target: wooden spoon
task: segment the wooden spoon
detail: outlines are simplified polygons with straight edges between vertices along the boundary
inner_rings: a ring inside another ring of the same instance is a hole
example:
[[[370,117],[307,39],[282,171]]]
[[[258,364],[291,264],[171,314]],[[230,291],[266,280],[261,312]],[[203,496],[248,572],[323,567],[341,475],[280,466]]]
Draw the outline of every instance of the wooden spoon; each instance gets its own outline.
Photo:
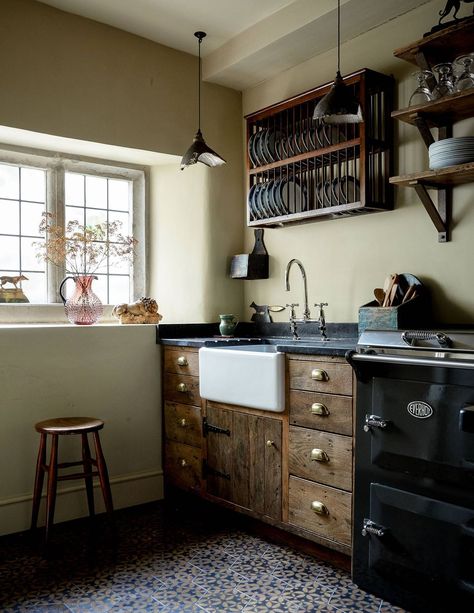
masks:
[[[382,306],[384,301],[385,295],[385,291],[381,288],[375,288],[374,290],[374,294],[375,298],[379,305],[380,306]]]
[[[387,307],[385,306],[390,306],[391,302],[390,303],[392,289],[394,284],[398,282],[398,276],[395,272],[386,279],[384,284],[385,296],[382,306]]]

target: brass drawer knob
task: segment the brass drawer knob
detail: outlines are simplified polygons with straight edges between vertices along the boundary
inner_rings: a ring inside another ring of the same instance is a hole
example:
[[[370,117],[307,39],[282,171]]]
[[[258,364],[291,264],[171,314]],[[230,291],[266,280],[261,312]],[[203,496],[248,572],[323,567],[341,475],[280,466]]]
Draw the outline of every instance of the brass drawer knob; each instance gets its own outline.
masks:
[[[274,441],[270,440],[267,440],[266,443],[267,447],[271,447],[275,445]]]
[[[179,425],[184,428],[185,427],[188,425],[186,420],[187,419],[183,418],[179,420]]]
[[[187,366],[188,364],[188,362],[185,356],[179,356],[177,359],[177,365],[180,366]]]
[[[180,466],[184,468],[185,467],[187,466],[187,462],[186,459],[182,458],[181,460],[180,458]]]
[[[321,449],[316,448],[311,450],[311,459],[312,461],[325,462],[329,462],[330,459],[328,455],[325,451]]]
[[[325,504],[319,501],[315,501],[311,502],[311,510],[315,513],[316,513],[320,515],[329,515],[329,511]]]
[[[329,376],[325,370],[321,369],[313,369],[311,373],[311,378],[314,380],[319,381],[323,381],[325,382],[329,380]]]
[[[176,391],[181,392],[179,393],[184,393],[188,391],[187,385],[186,384],[181,382],[176,387]]]
[[[311,414],[316,415],[323,416],[327,416],[330,414],[329,410],[324,404],[320,403],[313,403],[310,410],[311,410]]]

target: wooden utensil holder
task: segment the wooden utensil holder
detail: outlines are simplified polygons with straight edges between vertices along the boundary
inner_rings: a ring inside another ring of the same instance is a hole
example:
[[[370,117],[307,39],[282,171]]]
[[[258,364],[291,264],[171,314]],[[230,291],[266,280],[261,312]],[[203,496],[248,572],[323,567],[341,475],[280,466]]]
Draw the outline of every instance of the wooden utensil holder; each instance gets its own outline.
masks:
[[[359,336],[365,329],[380,330],[390,330],[420,328],[426,328],[430,321],[429,303],[425,295],[415,297],[403,304],[390,307],[380,307],[375,300],[364,305],[359,308],[359,317],[358,328]]]

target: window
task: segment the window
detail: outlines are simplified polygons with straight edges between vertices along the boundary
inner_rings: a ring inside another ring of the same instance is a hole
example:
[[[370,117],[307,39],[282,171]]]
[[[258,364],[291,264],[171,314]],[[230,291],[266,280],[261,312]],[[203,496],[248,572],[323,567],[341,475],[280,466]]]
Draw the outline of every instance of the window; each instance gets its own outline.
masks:
[[[121,234],[132,235],[139,241],[133,267],[127,262],[104,261],[95,273],[98,278],[94,283],[94,290],[105,305],[131,301],[145,294],[145,182],[145,173],[143,169],[116,166],[112,163],[99,163],[49,156],[3,151],[0,155],[0,275],[14,276],[23,275],[28,279],[22,282],[22,288],[30,303],[60,302],[58,290],[62,278],[72,271],[39,261],[34,243],[42,240],[39,230],[42,213],[46,211],[54,214],[59,224],[65,224],[76,219],[82,225],[94,225],[104,222],[121,221]],[[69,281],[66,292],[72,292],[74,284]]]

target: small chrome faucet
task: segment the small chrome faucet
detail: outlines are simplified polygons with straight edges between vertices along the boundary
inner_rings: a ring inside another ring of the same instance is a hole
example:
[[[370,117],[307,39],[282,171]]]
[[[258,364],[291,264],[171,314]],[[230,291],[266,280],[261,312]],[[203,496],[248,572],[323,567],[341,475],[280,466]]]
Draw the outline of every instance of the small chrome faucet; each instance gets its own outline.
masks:
[[[292,339],[295,340],[299,340],[300,338],[297,331],[297,320],[295,311],[295,307],[299,306],[299,304],[297,303],[293,303],[285,305],[287,306],[285,307],[290,308],[290,330],[292,334]]]
[[[305,321],[310,319],[310,312],[308,303],[307,279],[305,270],[300,260],[293,258],[288,263],[286,267],[285,276],[285,283],[286,291],[290,291],[289,276],[290,271],[293,264],[297,264],[300,270],[303,279],[304,289],[304,303],[303,320]],[[291,317],[290,320],[291,323]]]
[[[322,340],[328,340],[326,333],[326,325],[324,309],[325,306],[328,306],[328,303],[317,303],[313,306],[318,307],[319,307],[319,319],[318,317],[320,335]]]

